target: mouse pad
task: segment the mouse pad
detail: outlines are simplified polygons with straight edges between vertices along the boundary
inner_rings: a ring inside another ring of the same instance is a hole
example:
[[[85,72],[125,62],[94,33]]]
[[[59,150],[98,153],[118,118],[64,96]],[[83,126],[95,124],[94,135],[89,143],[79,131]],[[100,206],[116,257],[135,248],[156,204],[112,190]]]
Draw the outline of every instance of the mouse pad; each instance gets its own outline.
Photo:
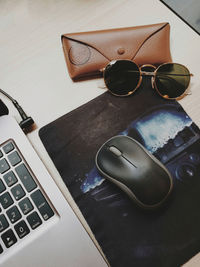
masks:
[[[94,234],[111,266],[115,267],[150,266],[156,267],[167,266],[180,266],[200,251],[200,214],[199,210],[200,202],[200,133],[199,129],[176,101],[163,100],[151,86],[150,80],[146,79],[132,96],[122,98],[114,96],[106,92],[91,101],[42,128],[39,133],[41,140],[70,192]],[[95,166],[95,156],[100,146],[110,138],[119,134],[129,136],[137,140],[159,159],[165,165],[172,175],[174,183],[174,188],[167,202],[159,209],[152,211],[146,211],[137,207],[122,190],[102,177],[98,172]]]

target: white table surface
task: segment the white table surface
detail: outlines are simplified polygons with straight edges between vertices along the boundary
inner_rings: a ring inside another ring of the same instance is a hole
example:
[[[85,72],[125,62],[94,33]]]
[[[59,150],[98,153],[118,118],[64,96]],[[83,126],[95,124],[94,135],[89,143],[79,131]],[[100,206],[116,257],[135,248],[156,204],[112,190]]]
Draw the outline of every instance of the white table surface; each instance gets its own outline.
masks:
[[[68,75],[61,44],[60,37],[62,33],[85,31],[132,26],[151,24],[162,22],[169,22],[171,26],[170,44],[173,61],[186,65],[194,75],[190,87],[192,94],[179,101],[196,124],[200,127],[200,117],[199,113],[200,107],[200,36],[195,32],[158,0],[64,0],[5,0],[0,2],[0,87],[16,98],[26,112],[32,116],[37,124],[37,129],[28,135],[29,139],[68,201],[93,238],[92,234],[73,200],[43,146],[38,136],[38,129],[90,100],[104,92],[98,87],[101,79],[92,80],[74,83]],[[9,108],[11,113],[19,121],[19,117],[12,105],[5,97],[0,96]],[[188,262],[185,266],[200,266],[200,253]]]

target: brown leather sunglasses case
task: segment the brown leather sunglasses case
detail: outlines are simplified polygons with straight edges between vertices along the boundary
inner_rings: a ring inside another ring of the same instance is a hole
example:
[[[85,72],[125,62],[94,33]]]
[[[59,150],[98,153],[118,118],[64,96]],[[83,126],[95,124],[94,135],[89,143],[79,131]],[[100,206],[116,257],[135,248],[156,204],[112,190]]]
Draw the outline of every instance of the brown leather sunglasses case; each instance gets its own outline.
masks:
[[[150,64],[157,66],[163,63],[171,62],[170,46],[170,42],[169,38],[170,34],[170,27],[169,23],[159,23],[159,24],[113,29],[97,31],[74,33],[65,34],[61,36],[64,53],[70,77],[74,80],[102,76],[102,70],[110,61],[120,59],[127,59],[133,61],[139,65]]]

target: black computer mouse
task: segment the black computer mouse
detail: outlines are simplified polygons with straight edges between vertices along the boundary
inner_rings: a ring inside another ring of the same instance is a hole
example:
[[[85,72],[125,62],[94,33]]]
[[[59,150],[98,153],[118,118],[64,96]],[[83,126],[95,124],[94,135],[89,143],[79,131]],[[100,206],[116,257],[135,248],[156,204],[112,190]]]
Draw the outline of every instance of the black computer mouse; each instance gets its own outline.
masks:
[[[138,142],[130,137],[120,135],[112,138],[103,144],[97,153],[95,161],[96,161],[96,165],[99,171],[103,176],[117,185],[128,194],[128,196],[132,199],[141,207],[148,209],[158,208],[168,197],[173,187],[173,181],[170,174],[164,165],[149,152]]]

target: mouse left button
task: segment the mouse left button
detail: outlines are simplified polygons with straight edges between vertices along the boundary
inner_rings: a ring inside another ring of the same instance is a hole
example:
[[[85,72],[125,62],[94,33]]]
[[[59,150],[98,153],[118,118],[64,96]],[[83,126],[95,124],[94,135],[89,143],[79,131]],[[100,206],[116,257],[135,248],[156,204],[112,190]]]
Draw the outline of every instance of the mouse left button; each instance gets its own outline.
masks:
[[[121,156],[122,154],[122,153],[119,149],[114,146],[110,146],[109,149],[111,152],[117,156]]]

